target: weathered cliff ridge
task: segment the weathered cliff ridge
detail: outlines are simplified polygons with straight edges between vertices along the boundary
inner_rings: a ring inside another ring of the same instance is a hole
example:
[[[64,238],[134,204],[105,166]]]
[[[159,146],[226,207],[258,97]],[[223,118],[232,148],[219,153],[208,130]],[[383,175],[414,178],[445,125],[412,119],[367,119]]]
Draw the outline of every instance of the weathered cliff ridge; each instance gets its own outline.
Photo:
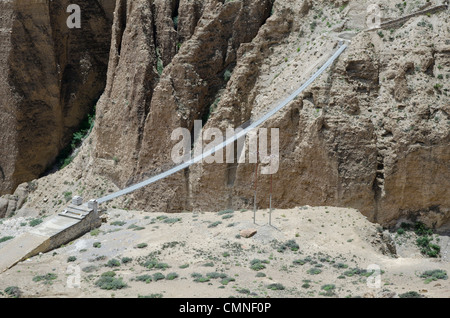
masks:
[[[35,1],[15,0],[0,2],[0,58],[2,70],[0,76],[0,111],[1,115],[0,128],[0,193],[12,193],[20,183],[33,180],[44,172],[54,161],[60,152],[72,140],[72,134],[89,111],[94,106],[104,89],[111,36],[111,29],[114,0],[91,1],[77,1],[82,13],[82,27],[78,29],[69,29],[65,23],[69,15],[66,11],[70,1],[51,1],[43,0]]]
[[[364,32],[368,1],[313,1],[301,0],[279,1],[169,1],[117,0],[114,18],[109,63],[105,90],[97,105],[97,118],[94,130],[72,165],[60,172],[38,181],[39,187],[30,196],[28,205],[44,206],[50,210],[58,207],[54,202],[42,202],[42,197],[49,196],[45,186],[62,177],[69,183],[63,190],[95,196],[132,184],[171,166],[171,149],[177,142],[170,139],[173,130],[181,126],[192,130],[194,120],[203,119],[205,127],[234,128],[251,119],[257,118],[263,111],[298,87],[334,50],[340,37],[352,38],[352,43],[330,72],[323,75],[308,91],[264,125],[280,129],[280,170],[273,177],[273,196],[275,206],[282,208],[304,205],[348,206],[358,209],[371,220],[389,226],[404,218],[419,218],[430,226],[441,227],[448,224],[450,216],[450,152],[448,78],[450,74],[449,12],[414,17],[396,28]],[[238,209],[253,206],[254,164],[200,164],[112,204],[162,211]],[[258,207],[268,207],[269,176],[261,176],[258,185]],[[381,2],[385,17],[399,17],[407,11],[417,10],[412,3],[400,11],[394,2]]]

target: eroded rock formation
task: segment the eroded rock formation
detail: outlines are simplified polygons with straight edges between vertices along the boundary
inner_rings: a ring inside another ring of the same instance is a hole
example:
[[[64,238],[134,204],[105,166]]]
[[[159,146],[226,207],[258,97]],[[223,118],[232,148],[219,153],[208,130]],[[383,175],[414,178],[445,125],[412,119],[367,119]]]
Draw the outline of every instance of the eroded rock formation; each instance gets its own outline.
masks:
[[[66,22],[68,17],[67,8],[71,1],[37,1],[15,0],[0,2],[0,57],[2,68],[0,79],[0,111],[2,118],[0,122],[0,193],[12,193],[21,182],[33,180],[45,171],[71,139],[74,131],[102,94],[106,80],[106,74],[111,35],[112,13],[114,6],[114,0],[93,1],[82,0],[77,2],[81,9],[82,25],[80,29],[68,29]]]
[[[449,21],[447,12],[416,16],[393,29],[366,31],[367,2],[363,1],[264,0],[254,1],[220,1],[214,0],[172,1],[118,0],[115,11],[106,88],[99,102],[96,125],[89,142],[75,160],[70,174],[63,171],[47,178],[76,176],[76,180],[97,180],[99,176],[112,180],[119,189],[172,167],[171,149],[178,141],[171,141],[172,130],[181,127],[193,130],[194,120],[203,120],[205,127],[234,128],[259,116],[302,84],[333,52],[342,38],[351,39],[348,49],[328,71],[297,99],[267,122],[264,126],[280,128],[280,169],[273,177],[273,202],[279,209],[308,204],[357,208],[372,221],[390,226],[403,218],[419,218],[430,226],[439,227],[448,224],[450,216],[450,146],[448,80],[450,73]],[[253,206],[254,164],[245,163],[196,165],[163,181],[136,192],[127,199],[127,207],[158,211],[213,210],[247,208]],[[423,4],[410,4],[400,12],[393,2],[381,1],[385,21],[418,10]],[[257,204],[260,208],[268,208],[269,176],[259,176]],[[31,197],[30,204],[39,200]]]

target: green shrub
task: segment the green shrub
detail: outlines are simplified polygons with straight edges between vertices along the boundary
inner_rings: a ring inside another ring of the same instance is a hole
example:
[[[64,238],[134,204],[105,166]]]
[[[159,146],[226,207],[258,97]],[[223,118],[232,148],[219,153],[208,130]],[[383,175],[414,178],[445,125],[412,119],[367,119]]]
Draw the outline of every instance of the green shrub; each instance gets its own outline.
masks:
[[[141,243],[136,246],[136,247],[140,249],[145,248],[149,245],[146,243]]]
[[[100,248],[101,246],[101,242],[94,242],[93,245],[94,248]]]
[[[66,201],[66,203],[70,201],[72,198],[72,192],[68,191],[63,193],[65,201]]]
[[[282,284],[276,283],[271,283],[273,284],[269,284],[267,287],[268,289],[275,290],[284,290],[285,288]]]
[[[152,276],[147,274],[143,275],[141,275],[136,277],[135,280],[138,281],[148,283],[152,282]]]
[[[115,277],[116,275],[117,274],[113,271],[108,271],[103,273],[102,272],[101,277]]]
[[[162,273],[158,273],[160,272],[153,274],[153,279],[156,283],[159,280],[161,280],[167,277]]]
[[[222,279],[227,277],[228,276],[224,273],[212,272],[208,273],[207,272],[206,276],[211,279],[216,279],[220,278]]]
[[[423,296],[418,293],[414,291],[408,291],[408,292],[401,294],[399,294],[399,298],[422,298],[425,296]]]
[[[123,257],[121,260],[122,264],[126,264],[132,261],[132,258],[128,257]]]
[[[165,223],[171,224],[181,221],[181,218],[168,218],[163,221]]]
[[[127,285],[126,283],[122,281],[122,278],[115,278],[115,272],[114,275],[104,275],[105,273],[95,282],[95,285],[101,289],[108,290],[116,290],[125,288]],[[112,272],[107,272],[107,273],[111,273]]]
[[[77,258],[74,256],[70,256],[69,258],[68,256],[67,262],[72,262],[76,261]]]
[[[95,229],[91,231],[90,234],[92,236],[97,236],[99,235],[101,231],[99,229]]]
[[[322,271],[321,269],[314,267],[307,270],[307,272],[308,274],[313,275],[317,275],[321,273]]]
[[[397,231],[397,234],[402,235],[405,233],[405,229],[401,228],[400,227]]]
[[[438,83],[433,86],[435,90],[439,90],[444,86],[442,84]]]
[[[109,223],[114,226],[122,226],[126,224],[126,222],[122,221],[116,221]]]
[[[20,298],[20,297],[22,293],[19,288],[20,287],[15,286],[11,286],[9,287],[8,287],[4,290],[7,295],[12,298]]]
[[[431,229],[428,229],[425,224],[421,222],[417,222],[414,226],[414,230],[417,235],[420,236],[427,235],[431,235],[433,234]]]
[[[173,272],[168,274],[167,273],[166,279],[169,280],[173,280],[179,277],[179,275],[177,273]]]
[[[34,227],[42,223],[43,221],[42,219],[36,218],[38,219],[33,219],[29,221],[29,226]]]
[[[194,282],[197,282],[202,283],[210,281],[210,278],[206,277],[203,277],[203,275],[199,273],[193,273],[192,272],[191,277],[194,278]]]
[[[298,251],[299,249],[299,245],[294,241],[296,240],[290,240],[280,245],[278,249],[278,252],[283,252],[288,249],[290,249],[292,251]]]
[[[233,214],[234,212],[234,210],[225,210],[221,211],[217,213],[220,217],[222,215]]]
[[[204,267],[214,267],[214,263],[210,262],[203,264]]]
[[[89,273],[93,272],[97,270],[97,266],[91,265],[85,267],[81,270],[84,272]]]
[[[34,277],[32,280],[35,282],[39,282],[43,281],[44,284],[51,284],[53,280],[55,280],[57,277],[57,275],[53,273],[48,273],[44,275],[39,275]]]
[[[335,285],[333,284],[327,284],[325,285],[324,285],[320,288],[325,291],[323,292],[321,292],[320,295],[325,296],[331,296],[335,295],[334,291],[335,289]]]
[[[191,277],[194,278],[198,278],[204,276],[202,274],[194,272],[194,273],[191,274]]]
[[[216,227],[220,224],[222,224],[222,223],[221,221],[217,221],[215,222],[214,222],[209,225],[208,224],[208,228],[212,228]]]
[[[164,296],[161,294],[151,294],[146,296],[138,295],[138,298],[161,298]]]
[[[142,264],[140,264],[148,269],[159,269],[164,270],[170,267],[169,266],[167,263],[162,263],[160,262],[156,259],[150,259],[152,260],[148,260]]]
[[[420,236],[422,237],[417,238],[416,243],[417,245],[420,249],[421,253],[430,257],[438,257],[440,253],[440,246],[436,244],[431,243],[433,239],[431,238],[433,237],[424,236]]]
[[[226,277],[221,280],[221,284],[223,285],[227,285],[230,281],[231,282],[236,280],[232,277],[226,276],[228,277]]]
[[[255,259],[250,262],[251,266],[250,268],[253,270],[258,271],[265,269],[267,267],[262,263],[264,262],[258,259]]]
[[[115,259],[112,259],[108,261],[106,265],[108,267],[119,267],[121,264],[119,260]]]
[[[250,290],[246,288],[241,288],[243,289],[239,289],[238,292],[240,293],[249,295],[250,294]]]
[[[59,167],[59,169],[62,169],[71,163],[74,158],[72,154],[76,148],[80,146],[82,142],[89,134],[92,130],[94,126],[95,122],[95,107],[93,107],[91,113],[87,115],[80,125],[78,130],[73,134],[71,143],[62,150],[56,159],[57,164]]]
[[[0,243],[1,243],[5,242],[14,238],[13,236],[5,236],[1,238],[0,239]]]
[[[423,278],[425,278],[425,283],[430,283],[428,282],[435,281],[441,279],[445,280],[448,279],[447,272],[444,270],[437,269],[435,270],[429,270],[422,273],[420,277]]]
[[[227,82],[231,79],[232,74],[230,70],[226,70],[224,74],[224,81]]]
[[[303,265],[307,263],[305,262],[308,262],[303,259],[296,259],[298,260],[294,260],[293,263],[294,264],[299,265]]]
[[[367,276],[367,275],[369,276],[373,273],[371,272],[367,272],[366,270],[357,268],[353,268],[353,269],[348,270],[343,273],[345,276],[350,277],[355,276],[353,275]]]

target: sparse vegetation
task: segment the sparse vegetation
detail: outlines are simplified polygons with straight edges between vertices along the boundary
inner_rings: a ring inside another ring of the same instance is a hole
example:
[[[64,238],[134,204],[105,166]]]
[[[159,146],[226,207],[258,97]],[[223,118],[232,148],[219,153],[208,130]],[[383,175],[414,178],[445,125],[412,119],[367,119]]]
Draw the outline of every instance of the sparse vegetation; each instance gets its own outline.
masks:
[[[265,269],[267,267],[263,264],[265,263],[266,264],[270,262],[265,260],[263,261],[258,259],[254,259],[250,262],[251,266],[250,268],[253,270],[258,271]]]
[[[322,271],[322,270],[316,267],[314,267],[307,270],[308,275],[309,274],[312,275],[317,275],[321,273]]]
[[[69,258],[68,256],[67,262],[75,262],[77,258],[74,256],[70,256]]]
[[[134,279],[137,281],[148,283],[152,282],[152,276],[148,274],[146,274],[138,276]]]
[[[111,271],[102,274],[100,278],[95,282],[95,285],[100,288],[106,290],[116,290],[125,288],[128,285],[124,282],[123,282],[122,278],[116,278],[116,273]]]
[[[53,282],[56,278],[57,280],[57,275],[53,273],[48,273],[44,275],[40,275],[33,277],[32,281],[33,280],[35,282],[42,282],[45,284],[52,284],[52,280]]]
[[[33,219],[29,221],[29,226],[34,227],[42,223],[43,221],[42,219],[38,218],[34,219]]]
[[[224,81],[227,83],[231,78],[232,74],[230,70],[226,70],[224,74]]]
[[[101,246],[101,242],[94,242],[93,245],[94,248],[100,248]]]
[[[5,242],[14,238],[13,236],[5,236],[0,238],[0,243],[1,243]]]
[[[122,263],[118,260],[116,259],[112,259],[108,261],[106,265],[108,267],[119,267],[121,264]]]
[[[70,144],[61,151],[56,160],[56,163],[59,169],[63,169],[71,163],[75,157],[75,151],[89,135],[93,128],[95,123],[95,117],[96,107],[94,106],[89,114],[85,118],[81,123],[78,129],[72,136],[72,140]]]
[[[321,291],[322,290],[325,292],[321,292],[320,295],[327,296],[334,296],[335,294],[334,289],[335,291],[336,286],[333,284],[326,284],[321,287]]]
[[[22,294],[21,290],[16,286],[9,286],[11,287],[7,287],[4,291],[10,298],[20,298],[20,297]]]
[[[212,228],[216,227],[221,224],[223,223],[221,221],[217,221],[215,222],[214,222],[208,225],[208,228]]]
[[[173,272],[172,272],[168,274],[167,273],[166,280],[173,280],[179,277],[179,275],[177,273]]]
[[[425,283],[430,283],[428,282],[435,281],[440,279],[444,280],[448,279],[447,273],[445,270],[437,269],[435,270],[430,270],[423,272],[420,276],[421,278],[425,278]]]
[[[170,267],[167,263],[163,263],[154,258],[151,259],[141,264],[144,267],[148,269],[157,269],[164,270]]]
[[[287,250],[296,251],[298,251],[300,247],[299,246],[295,241],[296,240],[290,240],[286,242],[281,244],[278,248],[277,251],[282,253],[283,252]]]
[[[163,221],[165,223],[171,224],[181,221],[181,218],[168,218]]]
[[[274,284],[269,284],[267,287],[268,289],[273,290],[284,290],[285,288],[282,284],[278,283],[272,283]]]
[[[166,278],[165,275],[159,272],[158,272],[154,274],[153,275],[153,280],[156,281],[162,280]]]
[[[408,292],[400,294],[399,293],[399,298],[423,298],[425,297],[421,295],[415,291],[408,291]]]
[[[114,226],[122,226],[126,224],[126,222],[122,221],[116,221],[109,223]]]
[[[90,235],[93,236],[97,236],[99,235],[101,231],[98,229],[93,229],[92,231],[91,229]]]

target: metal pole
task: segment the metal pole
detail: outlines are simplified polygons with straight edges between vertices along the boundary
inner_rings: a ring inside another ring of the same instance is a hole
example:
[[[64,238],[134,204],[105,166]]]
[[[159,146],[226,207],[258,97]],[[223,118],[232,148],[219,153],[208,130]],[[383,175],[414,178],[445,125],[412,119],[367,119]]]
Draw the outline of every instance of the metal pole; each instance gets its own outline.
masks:
[[[257,178],[258,164],[259,150],[258,148],[257,155],[257,159],[255,167],[255,179],[254,196],[254,214],[253,219],[255,225],[256,223],[256,210],[257,206],[256,202],[257,192]]]
[[[272,185],[272,173],[270,176],[270,198],[269,202],[270,206],[269,215],[269,225],[271,225],[271,221],[272,207],[272,188],[273,190]]]

